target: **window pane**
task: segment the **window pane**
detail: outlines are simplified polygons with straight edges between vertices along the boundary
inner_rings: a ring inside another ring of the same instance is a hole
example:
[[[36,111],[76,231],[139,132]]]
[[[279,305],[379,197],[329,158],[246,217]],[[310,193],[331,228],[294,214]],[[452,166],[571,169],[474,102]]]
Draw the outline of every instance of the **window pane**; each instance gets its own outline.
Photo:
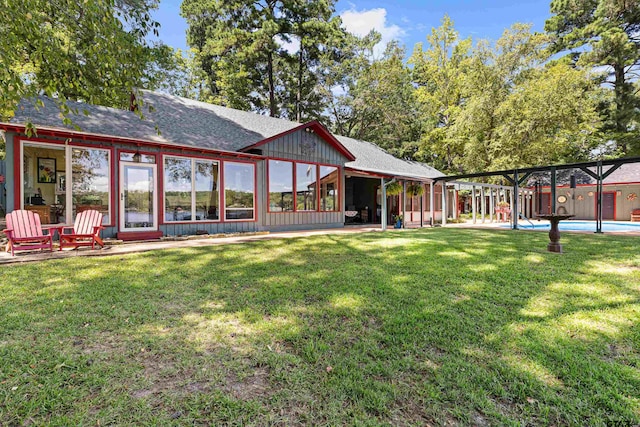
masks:
[[[288,212],[293,211],[293,162],[273,160],[269,160],[269,212]]]
[[[219,166],[217,162],[205,161],[195,161],[195,173],[196,205],[196,220],[219,220],[219,192],[218,188],[219,172]]]
[[[65,151],[63,147],[53,145],[39,146],[23,144],[23,201],[24,209],[32,211],[38,214],[42,224],[65,223],[66,208]],[[0,191],[2,191],[2,185],[0,185]]]
[[[191,200],[192,188],[192,163],[191,159],[166,157],[164,161],[164,197],[165,221],[190,221],[192,218],[192,204]]]
[[[317,184],[316,179],[316,165],[301,163],[296,163],[296,210],[301,211],[310,211],[317,210],[317,203],[316,188]]]
[[[105,150],[74,147],[72,149],[72,195],[74,216],[81,212],[88,210],[96,210],[103,214],[103,224],[109,223],[110,186],[109,179],[109,152]]]
[[[254,189],[255,178],[254,165],[244,163],[224,162],[224,169],[225,211],[225,218],[229,220],[250,219],[254,218]]]
[[[320,200],[320,209],[323,211],[335,211],[339,210],[338,188],[339,188],[338,181],[339,178],[338,167],[320,166],[320,181],[321,185]]]
[[[154,155],[140,154],[139,158],[135,158],[135,153],[125,152],[121,152],[119,157],[121,161],[125,161],[141,163],[150,163],[152,164],[156,162]]]

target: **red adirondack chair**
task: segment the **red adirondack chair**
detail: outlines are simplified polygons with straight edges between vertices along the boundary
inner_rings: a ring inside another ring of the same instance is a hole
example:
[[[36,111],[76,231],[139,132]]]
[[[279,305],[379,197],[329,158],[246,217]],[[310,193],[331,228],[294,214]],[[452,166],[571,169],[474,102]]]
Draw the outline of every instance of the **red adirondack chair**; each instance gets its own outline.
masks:
[[[101,213],[95,210],[87,210],[77,214],[73,227],[63,227],[60,233],[60,251],[65,247],[91,246],[93,250],[97,244],[104,248],[104,243],[99,234],[104,227],[102,226],[103,216]]]
[[[9,240],[6,250],[8,253],[10,250],[13,257],[16,250],[24,250],[47,249],[52,252],[52,230],[47,230],[49,234],[44,234],[41,224],[40,218],[38,214],[27,210],[16,210],[6,215],[6,223],[7,229],[3,230]]]

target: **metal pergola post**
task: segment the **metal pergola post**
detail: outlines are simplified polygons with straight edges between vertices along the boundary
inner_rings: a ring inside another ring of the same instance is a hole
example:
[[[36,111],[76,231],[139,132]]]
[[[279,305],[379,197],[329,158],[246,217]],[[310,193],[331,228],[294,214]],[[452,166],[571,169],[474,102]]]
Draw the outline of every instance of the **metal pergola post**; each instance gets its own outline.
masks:
[[[511,193],[511,203],[512,207],[511,209],[512,225],[512,229],[516,230],[518,229],[519,211],[519,177],[518,170],[515,170],[513,177],[513,190]]]
[[[603,177],[602,179],[603,173],[603,166],[601,160],[597,164],[597,187],[596,185],[597,193],[596,221],[596,233],[602,233],[602,207]]]

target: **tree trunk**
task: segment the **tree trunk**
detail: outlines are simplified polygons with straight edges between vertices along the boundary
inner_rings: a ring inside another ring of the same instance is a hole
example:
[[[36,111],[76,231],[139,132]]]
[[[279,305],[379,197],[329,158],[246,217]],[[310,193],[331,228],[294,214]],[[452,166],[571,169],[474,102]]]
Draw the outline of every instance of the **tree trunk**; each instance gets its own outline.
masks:
[[[625,106],[628,101],[626,98],[625,89],[625,74],[623,65],[615,64],[613,66],[615,79],[614,84],[615,102],[616,106],[615,119],[616,142],[618,147],[622,152],[623,156],[627,154],[627,149],[626,138],[623,137],[627,130]]]
[[[296,121],[301,123],[302,117],[302,91],[303,81],[302,83],[303,75],[303,50],[302,37],[300,40],[300,46],[298,58],[298,81],[296,97]]]
[[[276,117],[276,113],[277,113],[276,109],[275,90],[274,84],[273,69],[273,56],[271,52],[267,53],[268,63],[268,72],[269,94],[269,101],[270,117]]]

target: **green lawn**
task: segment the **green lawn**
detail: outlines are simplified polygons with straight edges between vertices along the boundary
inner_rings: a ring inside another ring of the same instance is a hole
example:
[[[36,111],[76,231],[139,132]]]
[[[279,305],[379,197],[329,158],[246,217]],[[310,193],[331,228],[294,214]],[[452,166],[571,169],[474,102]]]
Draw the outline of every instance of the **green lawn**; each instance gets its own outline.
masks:
[[[564,255],[546,253],[546,233],[441,229],[416,231],[339,235],[162,251],[115,257],[77,258],[0,268],[0,425],[301,425],[632,425],[640,422],[640,238],[563,234]]]

